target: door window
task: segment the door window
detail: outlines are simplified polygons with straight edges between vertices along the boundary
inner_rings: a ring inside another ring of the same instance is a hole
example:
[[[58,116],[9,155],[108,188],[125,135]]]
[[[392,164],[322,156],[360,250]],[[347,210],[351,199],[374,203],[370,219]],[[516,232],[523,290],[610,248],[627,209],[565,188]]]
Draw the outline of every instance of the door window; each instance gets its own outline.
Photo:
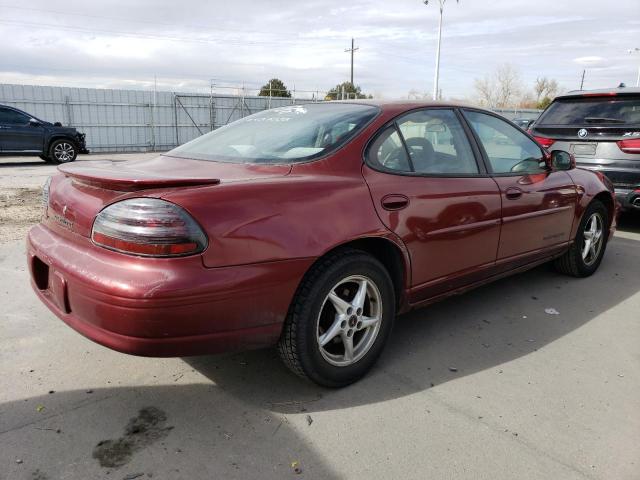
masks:
[[[19,112],[10,109],[4,108],[0,108],[0,124],[19,125],[26,125],[29,121],[29,117]]]
[[[512,173],[538,173],[545,172],[544,155],[539,146],[520,130],[507,122],[494,116],[474,111],[465,111],[465,115],[469,121],[474,131],[479,138],[489,160],[493,173],[499,174]]]
[[[474,155],[462,126],[453,110],[439,109],[432,109],[413,112],[399,119],[397,123],[409,151],[415,173],[434,174],[449,174],[454,175],[477,174],[478,170]]]
[[[372,164],[383,169],[406,173],[459,176],[478,174],[479,170],[472,150],[465,132],[454,111],[447,109],[426,109],[410,113],[399,118],[395,124],[380,134],[369,149],[368,158]]]

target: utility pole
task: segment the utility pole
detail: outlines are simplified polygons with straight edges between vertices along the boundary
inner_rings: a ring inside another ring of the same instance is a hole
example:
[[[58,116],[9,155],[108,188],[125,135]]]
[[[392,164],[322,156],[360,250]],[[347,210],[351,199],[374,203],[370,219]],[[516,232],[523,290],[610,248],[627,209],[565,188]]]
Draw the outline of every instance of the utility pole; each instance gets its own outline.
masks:
[[[583,69],[581,81],[580,86],[580,90],[583,90],[584,79],[585,77],[586,69]]]
[[[443,11],[446,0],[438,0],[439,6],[439,15],[438,36],[435,71],[434,78],[433,100],[438,100],[439,84],[439,70],[440,62],[441,42]],[[424,0],[424,4],[428,6],[429,0]],[[456,0],[457,2],[460,0]]]
[[[354,85],[354,78],[353,74],[354,70],[354,52],[359,49],[359,47],[355,47],[354,44],[354,38],[352,38],[351,41],[351,48],[349,49],[345,49],[345,52],[350,52],[351,56],[351,68],[350,79],[351,85]]]

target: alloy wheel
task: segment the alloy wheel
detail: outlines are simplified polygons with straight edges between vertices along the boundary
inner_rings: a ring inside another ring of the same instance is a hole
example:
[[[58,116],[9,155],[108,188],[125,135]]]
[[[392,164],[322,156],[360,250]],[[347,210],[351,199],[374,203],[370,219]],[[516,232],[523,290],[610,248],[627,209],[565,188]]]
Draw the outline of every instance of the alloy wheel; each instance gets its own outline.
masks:
[[[336,283],[325,298],[317,320],[317,340],[320,351],[325,360],[334,366],[343,367],[351,365],[360,360],[370,349],[374,343],[380,329],[383,311],[382,299],[379,288],[370,278],[359,275],[354,275],[345,278]]]
[[[585,265],[590,266],[594,264],[598,258],[604,241],[603,234],[603,222],[602,217],[599,212],[594,212],[589,218],[585,225],[583,233],[583,243],[581,253]]]
[[[61,163],[71,161],[74,155],[74,148],[70,143],[62,142],[57,144],[54,148],[54,152],[53,153],[56,160]]]

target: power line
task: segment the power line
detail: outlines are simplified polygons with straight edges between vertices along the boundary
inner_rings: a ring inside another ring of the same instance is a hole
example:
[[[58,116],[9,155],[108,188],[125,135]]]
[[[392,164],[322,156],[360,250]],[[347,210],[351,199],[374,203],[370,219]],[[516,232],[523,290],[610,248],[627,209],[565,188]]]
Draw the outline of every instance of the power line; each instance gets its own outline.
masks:
[[[189,28],[234,32],[238,32],[238,29],[231,29],[209,24],[179,24],[168,22],[153,21],[142,19],[136,19],[111,16],[106,16],[73,12],[17,6],[0,5],[0,8],[4,8],[16,10],[62,15],[106,20],[110,20],[138,24],[142,23],[152,25],[176,27],[191,27]],[[244,34],[251,33],[259,33],[263,34],[274,35],[274,32],[255,30],[248,30],[243,28],[240,33]]]
[[[160,35],[139,33],[115,30],[89,28],[66,25],[57,25],[44,23],[16,21],[0,20],[0,24],[11,26],[16,26],[35,27],[53,30],[57,30],[74,31],[82,33],[90,33],[94,34],[99,33],[115,35],[126,37],[156,40],[163,40],[175,42],[182,42],[202,44],[220,44],[238,46],[268,46],[275,47],[280,46],[285,43],[298,45],[302,39],[291,41],[260,41],[230,40],[227,38],[216,39],[210,38],[200,38]]]

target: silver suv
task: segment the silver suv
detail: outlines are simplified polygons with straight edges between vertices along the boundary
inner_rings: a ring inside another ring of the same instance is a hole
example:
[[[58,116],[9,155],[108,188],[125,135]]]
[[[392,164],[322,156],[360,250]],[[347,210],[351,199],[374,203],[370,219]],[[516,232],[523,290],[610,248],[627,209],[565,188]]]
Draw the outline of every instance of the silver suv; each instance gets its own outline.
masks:
[[[618,88],[607,90],[575,91],[559,96],[552,102],[531,127],[530,132],[548,150],[564,150],[573,154],[579,167],[599,171],[606,175],[614,185],[618,200],[622,205],[623,209],[640,211],[640,88]]]

